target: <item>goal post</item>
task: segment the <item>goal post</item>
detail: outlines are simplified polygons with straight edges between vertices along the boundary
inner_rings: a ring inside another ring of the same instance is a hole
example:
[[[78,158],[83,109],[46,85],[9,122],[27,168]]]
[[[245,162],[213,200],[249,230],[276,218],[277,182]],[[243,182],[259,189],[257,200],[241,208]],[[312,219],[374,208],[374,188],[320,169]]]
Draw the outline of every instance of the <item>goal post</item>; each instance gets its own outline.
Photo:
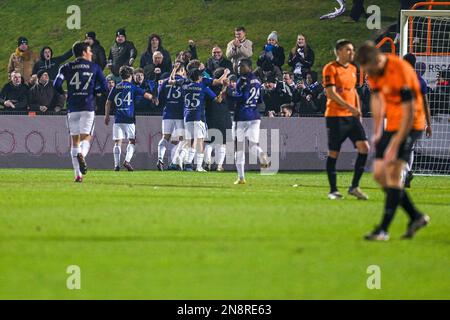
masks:
[[[422,137],[416,144],[415,149],[413,169],[415,174],[430,175],[441,175],[450,176],[450,10],[402,10],[400,21],[400,55],[403,56],[408,53],[416,55],[416,64],[415,68],[419,75],[426,81],[428,89],[427,97],[432,115],[431,120],[433,134],[431,138]],[[437,2],[432,5],[438,4],[450,6],[450,2],[441,3]]]

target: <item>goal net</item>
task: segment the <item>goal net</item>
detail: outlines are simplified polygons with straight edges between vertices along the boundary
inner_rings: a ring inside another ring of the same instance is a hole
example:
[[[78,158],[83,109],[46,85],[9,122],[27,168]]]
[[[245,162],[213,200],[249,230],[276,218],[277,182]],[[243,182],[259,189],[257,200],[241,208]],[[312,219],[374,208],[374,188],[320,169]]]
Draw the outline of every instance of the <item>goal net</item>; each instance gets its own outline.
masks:
[[[414,155],[413,172],[417,174],[432,175],[450,175],[450,10],[402,10],[401,15],[401,25],[400,33],[401,37],[400,50],[400,55],[403,56],[408,53],[413,53],[416,57],[416,71],[426,81],[428,89],[427,97],[431,111],[432,137],[428,139],[425,135],[416,143]]]

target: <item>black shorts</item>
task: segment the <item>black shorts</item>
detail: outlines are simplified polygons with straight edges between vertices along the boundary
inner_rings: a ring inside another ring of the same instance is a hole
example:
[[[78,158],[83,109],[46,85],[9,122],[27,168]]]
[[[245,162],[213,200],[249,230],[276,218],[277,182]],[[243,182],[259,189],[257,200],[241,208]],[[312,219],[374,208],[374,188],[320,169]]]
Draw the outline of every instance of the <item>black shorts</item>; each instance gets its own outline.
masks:
[[[406,162],[408,162],[415,143],[422,135],[422,131],[412,130],[408,135],[404,142],[400,145],[398,153],[398,159],[402,159]],[[383,159],[385,151],[389,144],[392,137],[396,132],[384,132],[380,140],[375,147],[376,155],[376,159]]]
[[[328,139],[328,149],[331,151],[340,151],[342,143],[348,138],[352,141],[356,148],[356,141],[366,141],[368,140],[363,127],[359,119],[351,116],[352,117],[326,117],[326,123]]]

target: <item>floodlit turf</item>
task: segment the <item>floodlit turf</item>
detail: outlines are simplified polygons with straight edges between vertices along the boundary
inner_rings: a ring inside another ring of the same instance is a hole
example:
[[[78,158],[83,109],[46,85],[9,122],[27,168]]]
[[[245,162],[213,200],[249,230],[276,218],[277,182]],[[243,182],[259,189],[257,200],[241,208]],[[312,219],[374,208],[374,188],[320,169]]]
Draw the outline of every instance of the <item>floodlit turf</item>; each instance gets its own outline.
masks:
[[[411,193],[418,206],[432,217],[431,226],[421,231],[413,241],[399,240],[407,221],[403,212],[398,212],[391,230],[392,241],[385,243],[366,243],[361,237],[379,222],[383,197],[367,174],[361,183],[371,198],[367,203],[348,198],[340,202],[326,200],[327,186],[325,173],[286,173],[266,177],[255,173],[248,174],[248,185],[234,186],[235,173],[121,172],[91,171],[82,185],[71,182],[72,174],[70,170],[0,170],[0,298],[53,298],[76,299],[82,298],[195,299],[299,299],[337,298],[350,299],[450,298],[450,179],[439,177],[415,177]],[[66,287],[68,265],[78,265],[81,269],[81,290],[70,291]],[[369,265],[378,265],[381,269],[381,290],[369,290],[366,286]],[[351,174],[339,174],[339,182],[342,192],[351,179]]]

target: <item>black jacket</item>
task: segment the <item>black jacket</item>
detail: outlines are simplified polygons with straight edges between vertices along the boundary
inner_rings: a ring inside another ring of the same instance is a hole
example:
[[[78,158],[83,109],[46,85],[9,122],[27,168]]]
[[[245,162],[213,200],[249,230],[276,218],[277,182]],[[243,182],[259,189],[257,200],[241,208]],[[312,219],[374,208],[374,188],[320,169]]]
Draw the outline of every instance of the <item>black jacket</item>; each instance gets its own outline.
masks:
[[[62,55],[57,57],[53,57],[53,50],[49,47],[44,47],[41,51],[40,55],[41,59],[34,65],[33,70],[33,74],[37,74],[38,72],[42,70],[47,72],[49,76],[50,80],[54,80],[58,73],[61,64],[65,61],[69,59],[73,54],[71,49]],[[44,53],[45,49],[49,49],[52,53],[52,58],[49,60],[45,60]]]
[[[257,61],[257,66],[261,67],[262,66],[265,59],[267,59],[272,63],[277,66],[281,69],[285,62],[285,55],[284,48],[280,46],[275,46],[271,52],[272,53],[266,52],[265,47],[265,45]]]
[[[11,111],[24,111],[28,110],[29,100],[29,87],[23,83],[18,86],[14,86],[10,81],[3,88],[0,93],[0,104],[4,105],[4,101],[10,100],[14,103],[16,109],[6,108],[6,110]]]
[[[156,82],[161,79],[161,77],[164,73],[169,74],[171,73],[171,67],[163,63],[162,64],[157,66],[152,63],[147,65],[143,68],[144,72],[144,75],[146,80],[156,81]],[[155,73],[155,68],[158,68],[162,71],[159,73]]]
[[[232,62],[223,56],[220,60],[216,60],[212,57],[209,58],[206,63],[205,67],[207,72],[213,77],[213,74],[216,69],[221,67],[224,68],[228,68],[232,74],[234,71]]]
[[[115,42],[111,48],[109,53],[108,62],[112,64],[111,71],[115,77],[119,76],[119,68],[125,65],[129,66],[130,59],[136,59],[137,55],[137,50],[134,45],[132,41],[126,41],[121,44]]]
[[[101,70],[105,70],[104,69],[107,63],[106,58],[106,54],[104,48],[101,46],[99,41],[95,40],[94,44],[91,47],[93,54],[93,56],[92,61],[100,66]]]
[[[172,63],[171,58],[169,52],[162,47],[160,47],[157,51],[161,52],[163,56],[163,60],[162,64],[163,64],[165,70],[169,70],[169,72],[171,71]],[[145,69],[146,66],[153,64],[153,53],[148,50],[146,52],[141,55],[140,65],[140,69],[141,68]]]
[[[29,109],[32,111],[40,111],[40,106],[46,106],[48,109],[48,111],[55,111],[55,108],[58,107],[62,109],[64,106],[65,101],[65,97],[56,92],[51,81],[49,81],[45,86],[39,83],[35,84],[30,90],[29,105]]]
[[[299,49],[297,46],[294,54],[291,50],[289,55],[288,64],[292,67],[292,71],[296,74],[295,69],[299,68],[304,79],[307,73],[311,72],[311,69],[314,64],[315,57],[314,52],[308,45],[305,50]],[[299,52],[299,51],[303,53],[303,57]]]

